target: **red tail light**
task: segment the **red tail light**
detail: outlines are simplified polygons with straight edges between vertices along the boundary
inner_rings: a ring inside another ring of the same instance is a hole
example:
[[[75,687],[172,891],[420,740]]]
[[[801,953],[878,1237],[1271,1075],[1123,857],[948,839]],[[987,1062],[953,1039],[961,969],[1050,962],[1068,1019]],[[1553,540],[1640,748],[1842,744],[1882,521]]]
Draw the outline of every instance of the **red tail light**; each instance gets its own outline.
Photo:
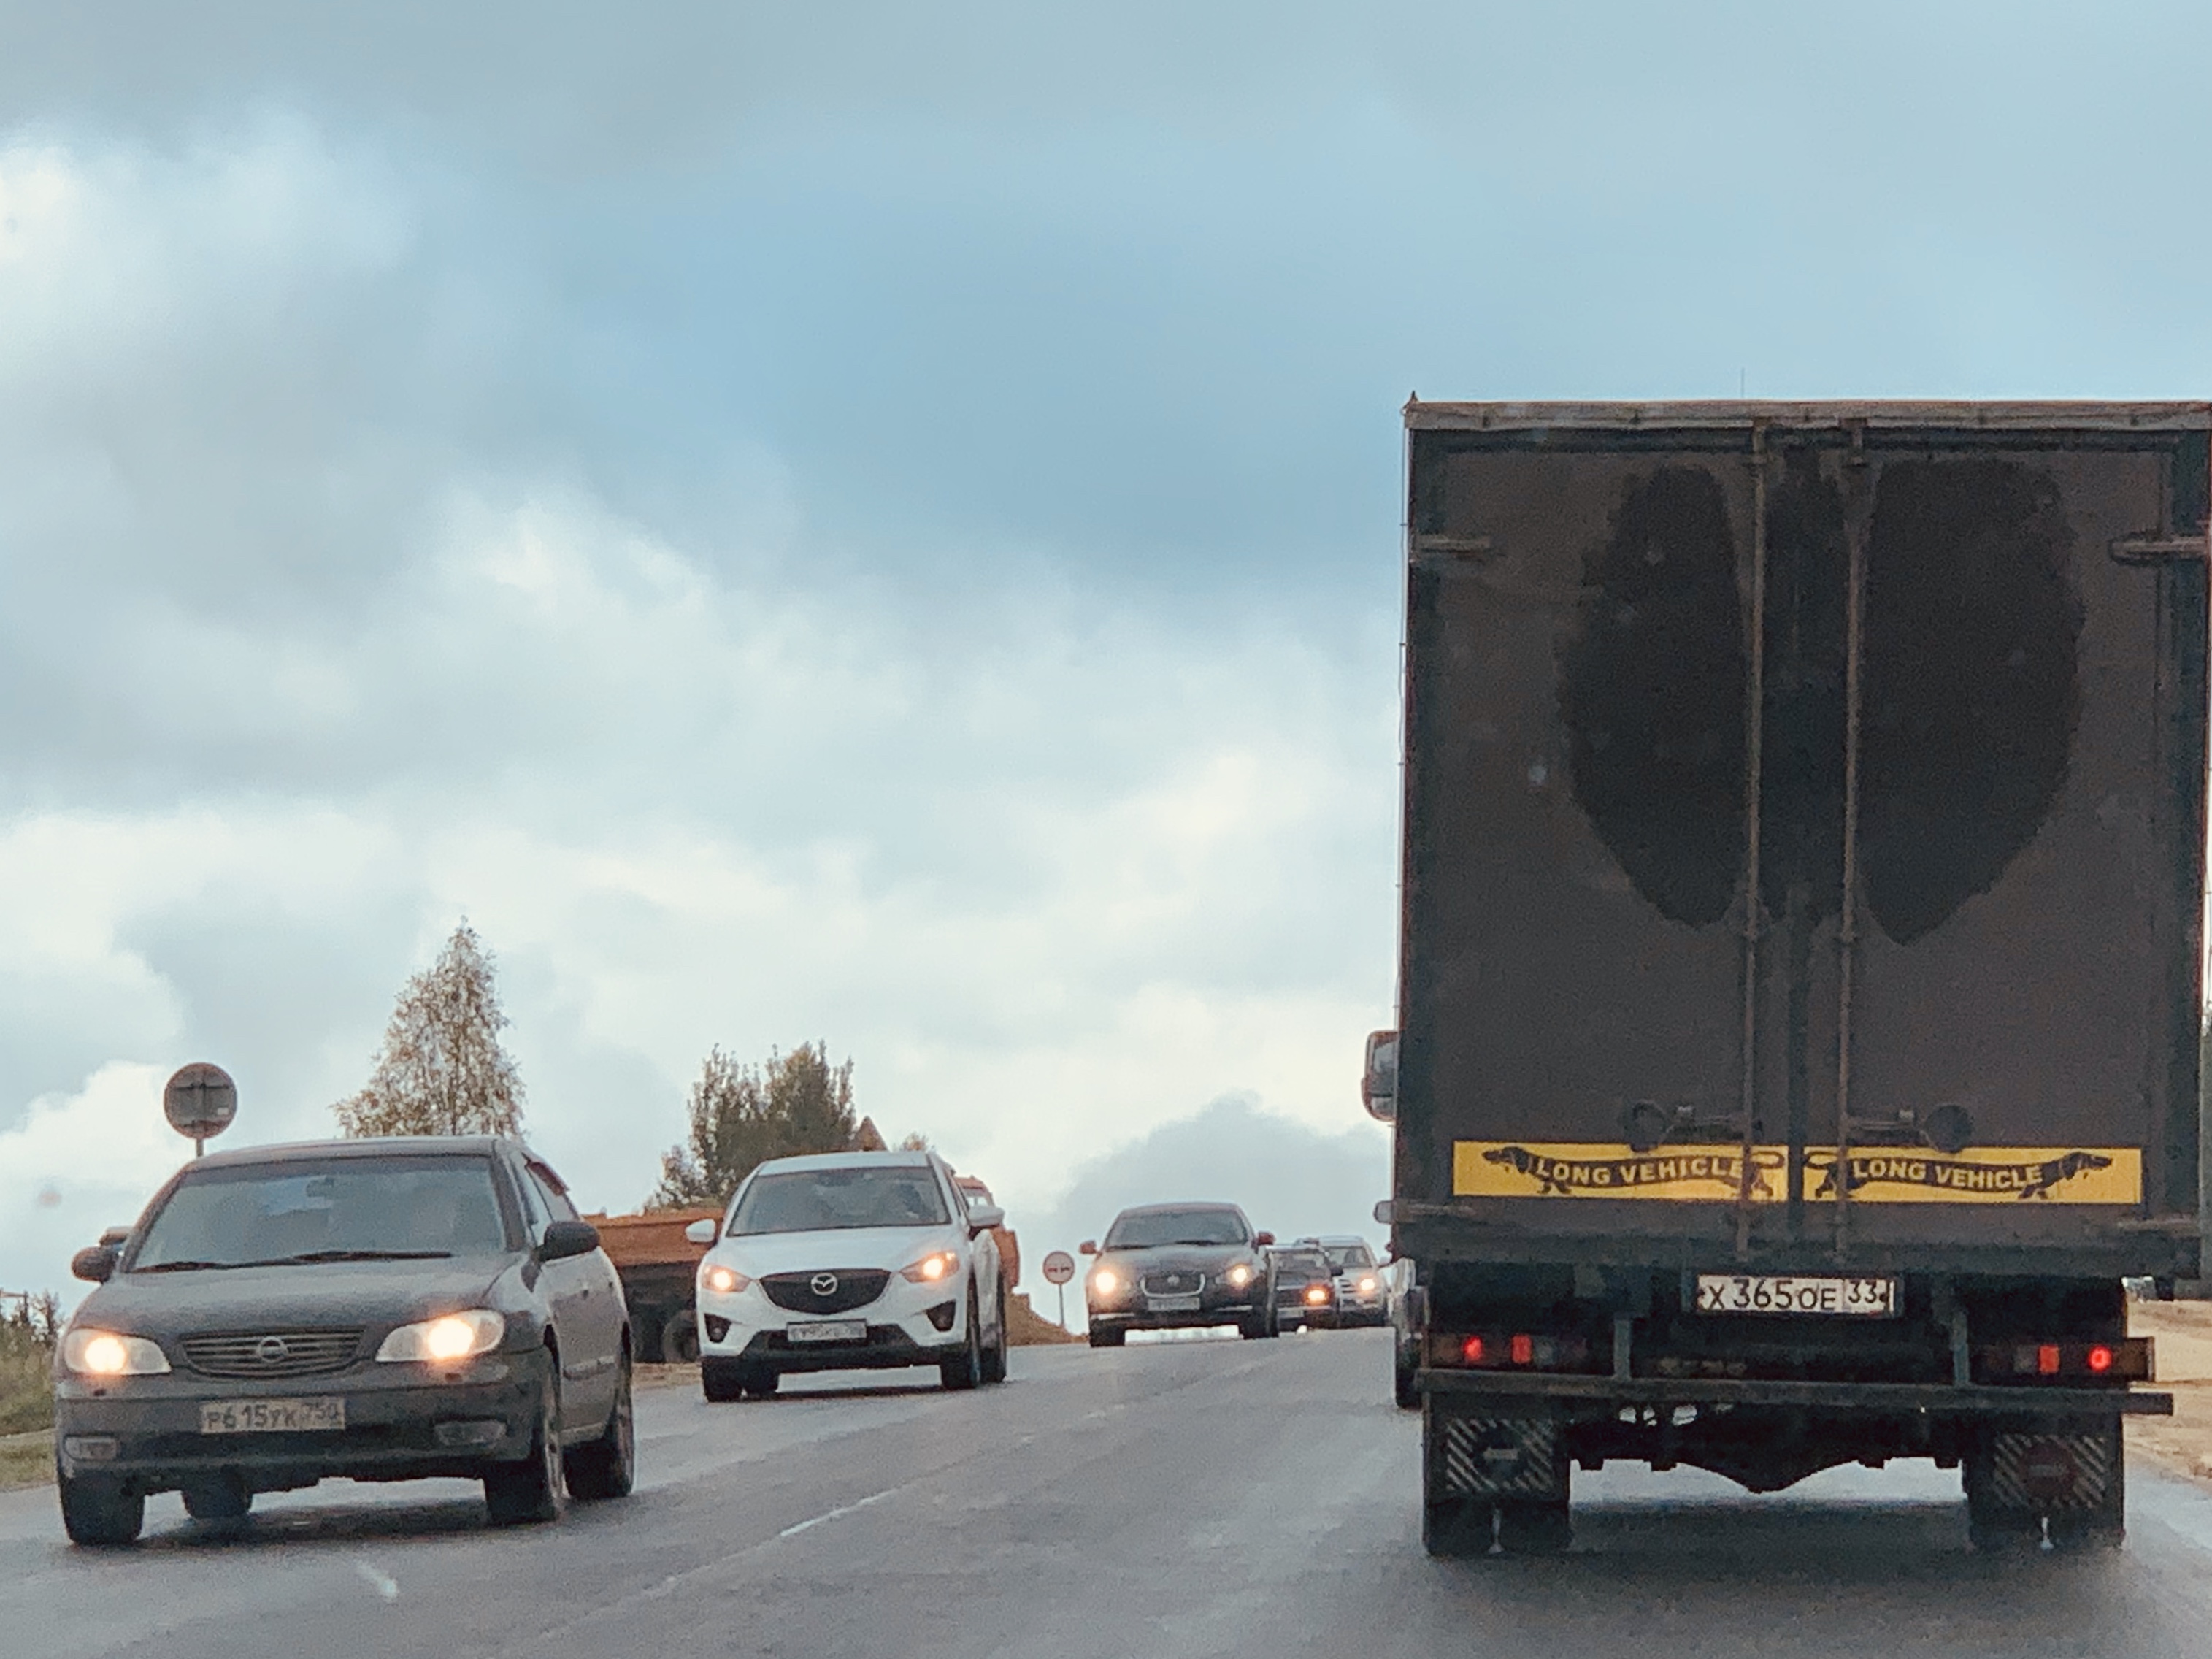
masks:
[[[2040,1375],[2055,1376],[2059,1372],[2061,1363],[2061,1350],[2057,1345],[2044,1344],[2037,1348],[2037,1370]]]
[[[1532,1364],[1534,1357],[1534,1337],[1526,1334],[1516,1334],[1510,1338],[1510,1355],[1512,1364],[1524,1365]]]
[[[1462,1359],[1469,1364],[1480,1364],[1485,1358],[1485,1340],[1480,1335],[1471,1335],[1466,1338],[1462,1346]]]
[[[2111,1371],[2114,1359],[2114,1354],[2111,1346],[2098,1345],[2089,1348],[2086,1357],[2087,1367],[2091,1372],[2101,1375]]]

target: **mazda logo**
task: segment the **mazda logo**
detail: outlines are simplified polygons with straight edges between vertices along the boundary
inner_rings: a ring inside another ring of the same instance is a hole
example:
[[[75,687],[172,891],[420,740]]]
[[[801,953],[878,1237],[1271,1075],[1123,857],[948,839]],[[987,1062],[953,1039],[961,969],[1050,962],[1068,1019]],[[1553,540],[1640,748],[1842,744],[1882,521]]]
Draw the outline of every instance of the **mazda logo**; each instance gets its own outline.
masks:
[[[253,1349],[253,1357],[261,1364],[272,1365],[281,1363],[289,1357],[289,1345],[280,1337],[271,1335],[262,1339]]]
[[[826,1297],[835,1295],[839,1286],[839,1281],[836,1274],[825,1272],[815,1274],[810,1282],[811,1290],[818,1297]]]

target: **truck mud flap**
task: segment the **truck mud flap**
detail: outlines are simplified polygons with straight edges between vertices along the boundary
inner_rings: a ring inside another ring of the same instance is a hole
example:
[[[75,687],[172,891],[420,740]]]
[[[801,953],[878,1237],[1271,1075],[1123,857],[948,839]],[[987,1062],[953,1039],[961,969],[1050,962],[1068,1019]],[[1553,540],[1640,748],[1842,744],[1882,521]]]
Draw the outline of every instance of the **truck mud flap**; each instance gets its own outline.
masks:
[[[1434,1425],[1435,1490],[1441,1497],[1555,1500],[1565,1496],[1567,1485],[1565,1465],[1560,1453],[1559,1426],[1548,1419],[1443,1416]]]

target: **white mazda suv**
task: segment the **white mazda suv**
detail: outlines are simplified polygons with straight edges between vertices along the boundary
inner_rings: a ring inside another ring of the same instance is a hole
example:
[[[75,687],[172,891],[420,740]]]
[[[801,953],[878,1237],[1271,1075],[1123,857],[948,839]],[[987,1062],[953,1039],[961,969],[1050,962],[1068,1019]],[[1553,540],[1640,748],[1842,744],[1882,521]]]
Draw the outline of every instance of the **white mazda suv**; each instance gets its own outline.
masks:
[[[696,1273],[696,1301],[702,1389],[710,1401],[773,1394],[786,1372],[935,1365],[948,1389],[1002,1381],[1006,1372],[1006,1285],[993,1230],[1005,1219],[997,1206],[970,1200],[934,1152],[842,1152],[764,1162],[742,1182],[722,1220],[693,1223],[688,1237],[710,1246]]]

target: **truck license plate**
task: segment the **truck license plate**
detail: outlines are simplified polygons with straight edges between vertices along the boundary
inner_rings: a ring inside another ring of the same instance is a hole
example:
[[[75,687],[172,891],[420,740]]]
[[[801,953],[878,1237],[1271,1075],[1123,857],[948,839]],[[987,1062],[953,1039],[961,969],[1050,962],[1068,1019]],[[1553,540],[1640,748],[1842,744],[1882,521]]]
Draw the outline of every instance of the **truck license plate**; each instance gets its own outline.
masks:
[[[200,1431],[204,1434],[343,1431],[346,1427],[344,1401],[342,1398],[256,1399],[201,1403]]]
[[[1890,1317],[1898,1313],[1898,1281],[1894,1277],[1793,1276],[1699,1273],[1696,1281],[1696,1309],[1699,1314],[1760,1314]]]
[[[854,1320],[788,1325],[786,1334],[788,1340],[794,1344],[822,1344],[865,1341],[868,1328],[864,1321]]]

